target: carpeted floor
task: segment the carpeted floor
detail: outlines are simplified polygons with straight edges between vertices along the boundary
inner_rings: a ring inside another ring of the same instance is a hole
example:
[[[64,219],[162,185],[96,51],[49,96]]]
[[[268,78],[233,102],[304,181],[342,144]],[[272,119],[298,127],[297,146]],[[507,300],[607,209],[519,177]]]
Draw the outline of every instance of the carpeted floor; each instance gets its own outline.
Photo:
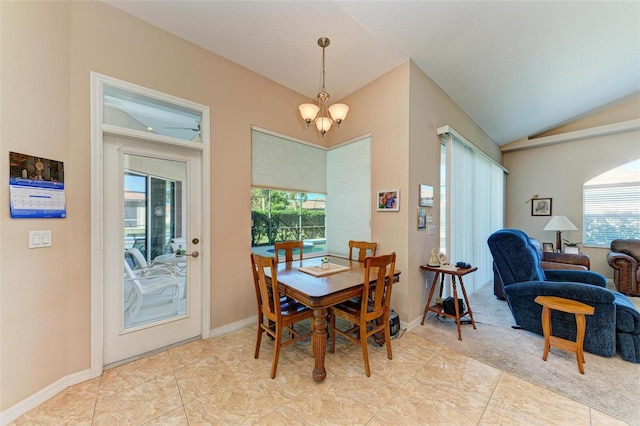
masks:
[[[546,362],[542,360],[544,338],[531,332],[510,328],[514,323],[506,301],[500,301],[494,296],[492,283],[488,283],[475,293],[469,296],[477,330],[470,324],[462,324],[462,341],[458,341],[455,321],[430,314],[424,324],[415,326],[411,332],[445,347],[459,352],[487,364],[554,391],[620,419],[631,425],[640,425],[640,409],[638,403],[640,392],[640,364],[624,361],[619,355],[609,358],[585,353],[584,376],[578,372],[575,354],[553,347]],[[635,305],[640,308],[640,298],[631,298]]]

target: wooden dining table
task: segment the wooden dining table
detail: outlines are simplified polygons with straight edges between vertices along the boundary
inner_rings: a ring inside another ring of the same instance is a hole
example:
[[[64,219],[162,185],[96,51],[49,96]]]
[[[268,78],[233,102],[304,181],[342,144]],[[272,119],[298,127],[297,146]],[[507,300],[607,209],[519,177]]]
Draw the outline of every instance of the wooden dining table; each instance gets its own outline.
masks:
[[[278,263],[277,271],[278,287],[281,293],[295,299],[313,310],[312,333],[312,345],[315,363],[313,371],[313,379],[317,382],[322,382],[326,378],[325,359],[328,332],[327,328],[328,308],[335,305],[361,295],[364,283],[364,263],[333,255],[329,255],[329,262],[333,265],[347,266],[348,269],[318,277],[302,271],[298,268],[320,267],[324,256]],[[396,269],[394,273],[394,283],[399,281],[400,271]],[[371,276],[375,279],[375,273]]]

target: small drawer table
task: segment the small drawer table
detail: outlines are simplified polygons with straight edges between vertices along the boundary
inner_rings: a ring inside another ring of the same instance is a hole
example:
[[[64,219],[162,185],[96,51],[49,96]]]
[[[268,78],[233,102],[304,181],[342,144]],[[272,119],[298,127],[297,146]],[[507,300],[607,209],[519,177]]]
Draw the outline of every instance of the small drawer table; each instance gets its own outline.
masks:
[[[419,266],[423,270],[434,272],[435,274],[426,305],[421,323],[423,326],[428,312],[431,311],[443,316],[453,318],[456,320],[458,335],[458,340],[462,340],[461,335],[460,319],[468,314],[474,329],[477,329],[462,278],[462,276],[476,271],[478,267],[464,268],[459,268],[453,265],[443,265],[436,267],[425,265]],[[450,275],[452,285],[455,310],[455,315],[446,314],[443,309],[443,305],[437,304],[430,306],[433,298],[434,292],[440,277],[439,297],[441,300],[446,275]],[[459,312],[458,295],[456,281],[456,277],[459,282],[464,298],[466,306],[466,312]]]

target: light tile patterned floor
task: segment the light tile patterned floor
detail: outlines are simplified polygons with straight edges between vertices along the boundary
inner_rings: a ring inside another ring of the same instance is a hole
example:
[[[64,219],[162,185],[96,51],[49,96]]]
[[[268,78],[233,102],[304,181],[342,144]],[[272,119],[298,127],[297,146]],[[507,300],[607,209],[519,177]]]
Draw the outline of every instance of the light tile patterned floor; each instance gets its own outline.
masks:
[[[309,339],[282,349],[276,379],[270,379],[273,341],[263,337],[259,359],[254,359],[255,327],[248,327],[227,335],[190,343],[105,371],[101,377],[71,387],[14,421],[14,425],[143,425],[201,425],[212,424],[235,425],[321,424],[370,425],[436,425],[445,424],[468,425],[623,425],[623,422],[569,399],[465,356],[442,348],[409,332],[392,341],[393,360],[387,360],[385,348],[370,343],[371,377],[366,378],[360,347],[339,339],[335,354],[326,353],[327,380],[319,384],[312,380],[313,361]]]

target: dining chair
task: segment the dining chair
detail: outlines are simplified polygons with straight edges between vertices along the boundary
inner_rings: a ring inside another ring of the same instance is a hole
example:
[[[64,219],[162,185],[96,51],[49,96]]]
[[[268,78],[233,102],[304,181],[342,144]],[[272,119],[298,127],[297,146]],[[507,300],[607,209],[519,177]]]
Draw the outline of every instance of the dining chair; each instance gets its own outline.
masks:
[[[288,262],[293,261],[293,253],[294,249],[299,249],[299,258],[302,259],[303,257],[303,253],[304,245],[303,241],[285,241],[281,242],[274,242],[274,249],[276,257],[276,261],[279,261],[280,254],[279,256],[280,251],[285,251],[285,261]]]
[[[367,257],[365,261],[363,293],[361,297],[344,302],[330,308],[330,316],[329,325],[331,332],[331,344],[329,352],[334,354],[335,348],[336,335],[340,335],[352,342],[361,346],[364,360],[366,376],[370,377],[370,369],[368,353],[367,338],[380,332],[384,332],[384,336],[388,359],[392,359],[390,324],[390,303],[396,257],[395,251],[393,253],[376,257]],[[354,325],[348,330],[342,330],[336,327],[336,317],[339,317]],[[371,286],[375,286],[372,299],[364,296],[370,294],[369,290]]]
[[[359,241],[350,240],[348,244],[349,244],[349,260],[353,260],[353,253],[354,249],[358,249],[358,261],[363,262],[368,255],[375,256],[376,254],[377,243],[373,242]]]
[[[281,297],[276,285],[272,286],[267,282],[266,269],[270,271],[271,283],[277,283],[277,265],[275,257],[265,257],[252,253],[251,258],[258,309],[258,326],[254,358],[258,359],[263,331],[272,337],[275,343],[271,372],[271,379],[275,378],[281,346],[285,347],[311,335],[311,324],[306,332],[302,333],[293,329],[293,324],[312,318],[312,310],[293,299]],[[283,342],[283,335],[285,331],[289,331],[289,339]]]

